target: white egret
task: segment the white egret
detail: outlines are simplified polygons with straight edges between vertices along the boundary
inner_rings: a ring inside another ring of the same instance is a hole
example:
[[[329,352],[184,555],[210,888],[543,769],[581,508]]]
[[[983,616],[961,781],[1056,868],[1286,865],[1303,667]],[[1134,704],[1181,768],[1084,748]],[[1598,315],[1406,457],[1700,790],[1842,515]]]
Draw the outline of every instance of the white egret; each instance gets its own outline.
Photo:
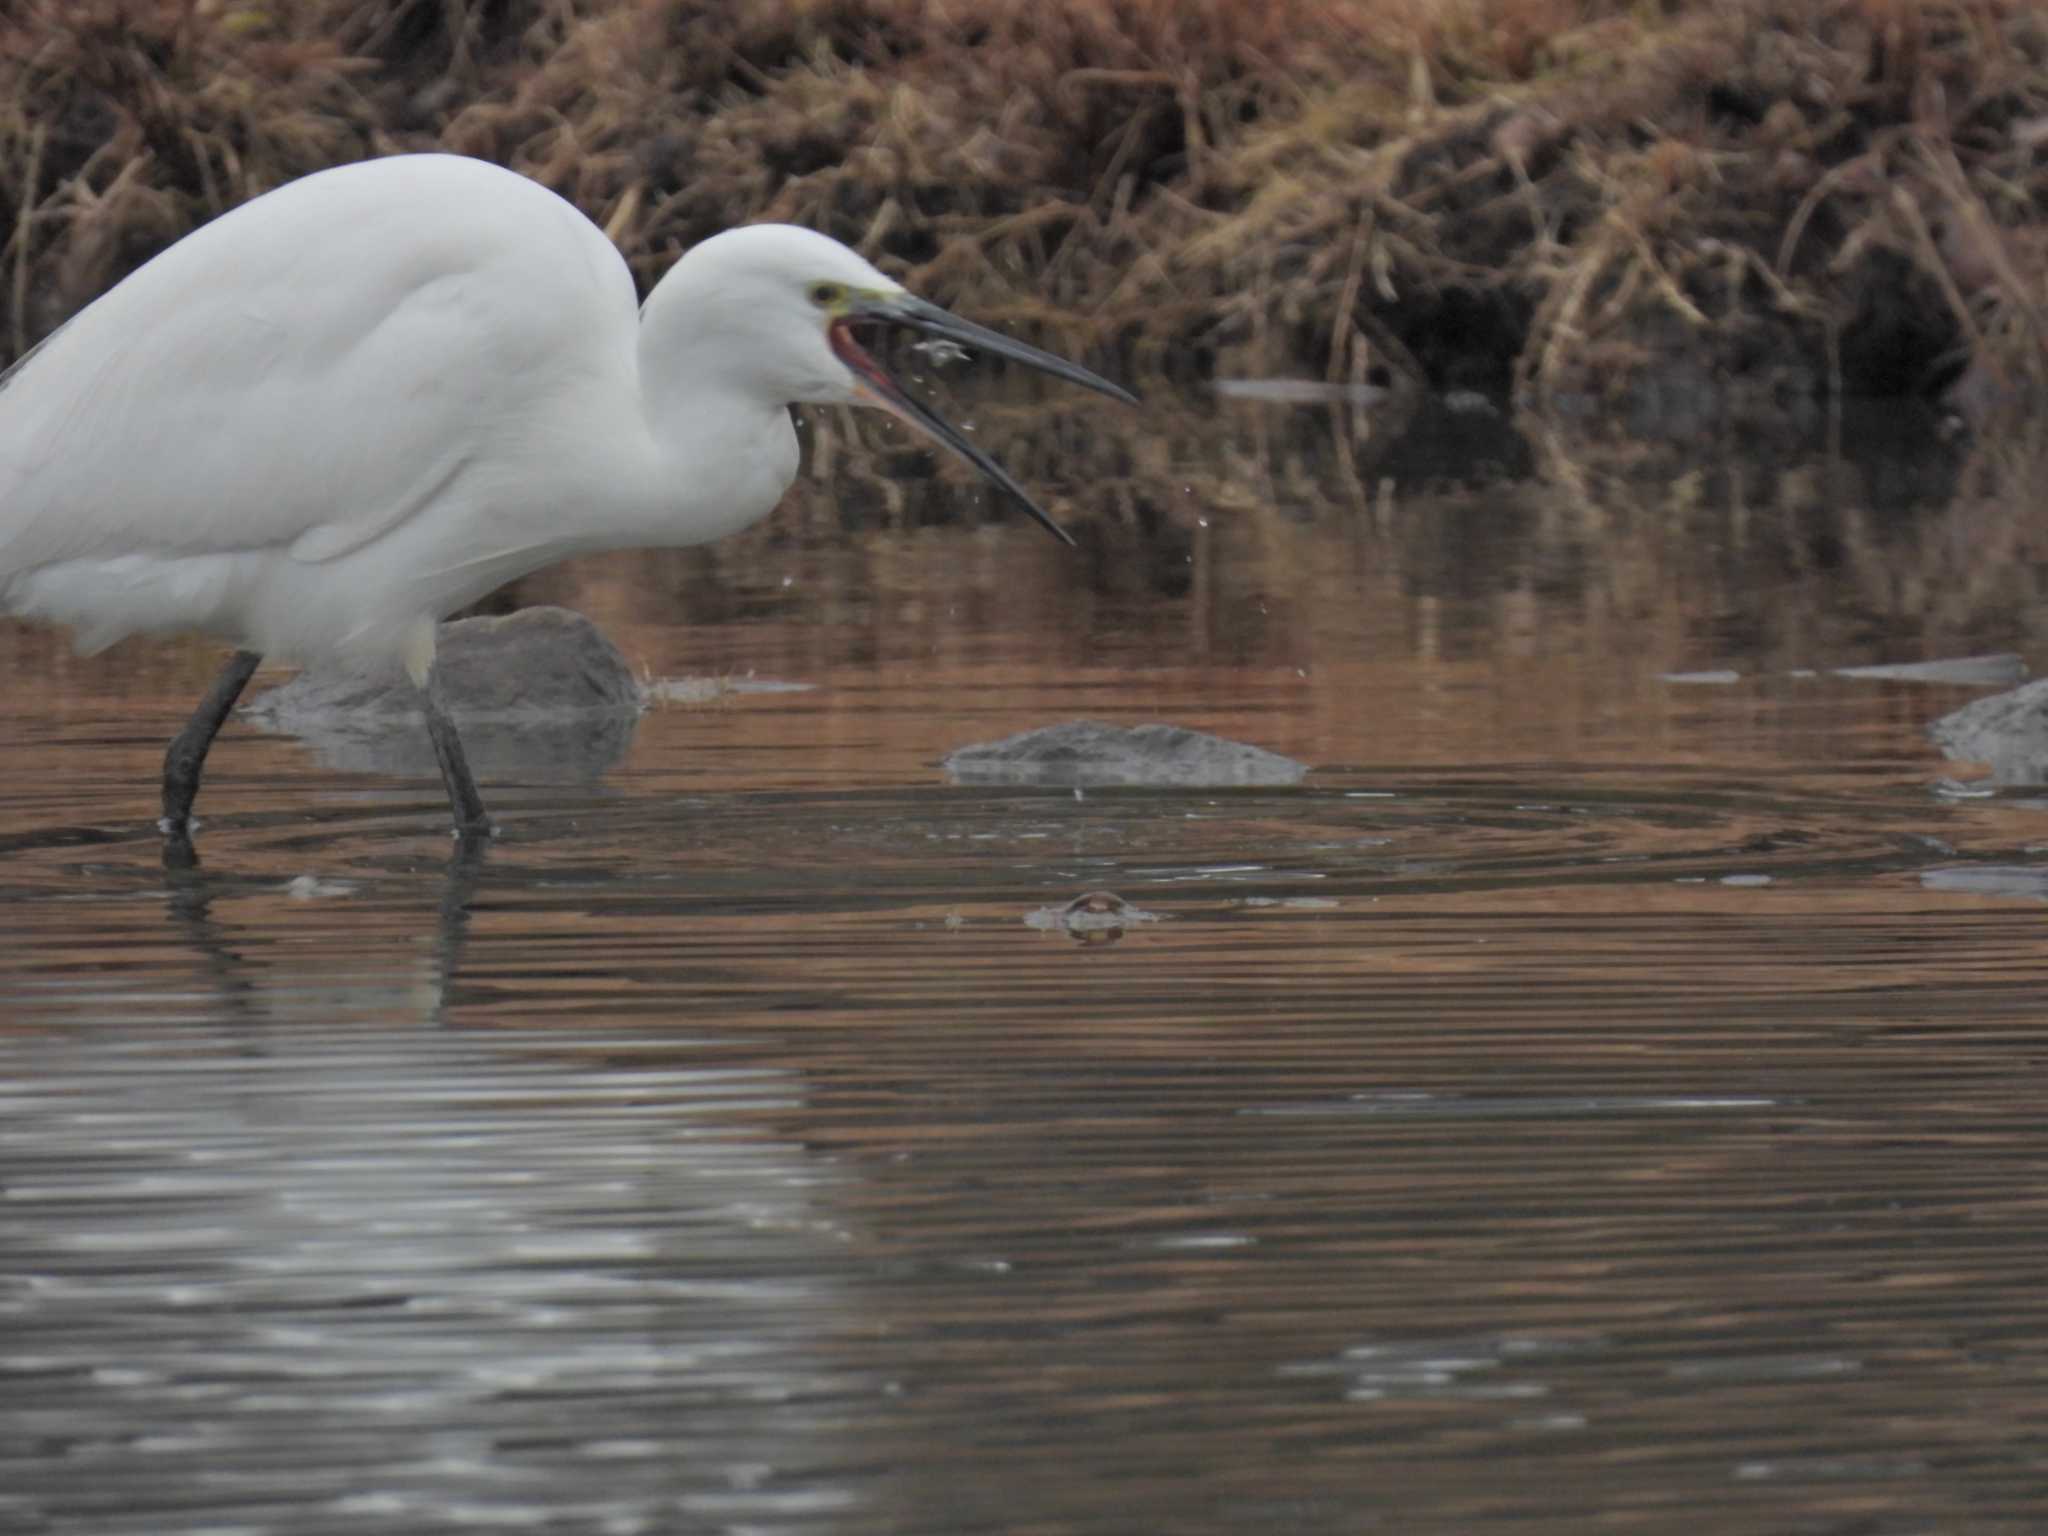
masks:
[[[967,322],[916,298],[851,250],[816,232],[774,224],[731,229],[687,251],[640,306],[626,264],[606,236],[570,204],[533,181],[484,162],[444,154],[382,159],[317,173],[257,198],[183,238],[85,309],[0,379],[0,610],[70,626],[86,652],[139,632],[202,631],[238,648],[165,755],[162,828],[182,838],[209,745],[261,659],[400,661],[419,690],[459,833],[487,832],[489,820],[432,677],[436,622],[505,582],[579,552],[706,543],[765,518],[793,481],[799,461],[791,404],[856,402],[885,408],[973,464],[1064,541],[1073,542],[996,463],[936,413],[908,396],[855,340],[856,326],[885,323],[1000,355],[1128,402],[1128,393],[1080,367]]]

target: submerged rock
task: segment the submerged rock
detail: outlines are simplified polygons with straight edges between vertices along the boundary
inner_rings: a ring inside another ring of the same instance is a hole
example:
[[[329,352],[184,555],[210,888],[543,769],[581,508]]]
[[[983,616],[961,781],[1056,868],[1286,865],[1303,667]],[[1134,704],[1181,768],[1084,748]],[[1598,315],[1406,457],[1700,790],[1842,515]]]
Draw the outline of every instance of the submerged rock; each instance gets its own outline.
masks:
[[[942,765],[955,782],[966,784],[1032,784],[1084,786],[1147,785],[1181,787],[1297,784],[1308,770],[1305,764],[1257,747],[1174,725],[1150,724],[1129,728],[1083,719],[1046,727],[988,743],[965,747],[948,756]]]
[[[588,618],[565,609],[541,606],[500,617],[471,618],[440,627],[435,668],[443,698],[458,724],[472,768],[485,775],[548,782],[574,782],[596,778],[625,755],[646,702],[643,688],[623,655]],[[417,689],[395,664],[375,670],[316,667],[253,700],[241,713],[260,729],[300,737],[331,769],[409,777],[438,774]]]
[[[1978,699],[1932,722],[1928,733],[1949,759],[1987,764],[1996,783],[2007,785],[2048,785],[2048,679],[2041,679],[2004,693]]]

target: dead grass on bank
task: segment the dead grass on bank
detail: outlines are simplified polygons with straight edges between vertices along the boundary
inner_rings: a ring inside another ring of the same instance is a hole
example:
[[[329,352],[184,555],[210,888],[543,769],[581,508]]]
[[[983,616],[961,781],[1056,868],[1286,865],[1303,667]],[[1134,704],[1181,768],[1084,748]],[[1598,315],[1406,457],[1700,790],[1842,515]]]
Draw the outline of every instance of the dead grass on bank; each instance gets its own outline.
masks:
[[[439,146],[510,163],[570,196],[615,237],[645,283],[706,232],[748,219],[791,218],[842,237],[941,300],[1074,349],[1116,347],[1154,365],[1520,389],[1529,399],[1609,398],[1642,388],[1786,394],[1918,389],[1955,374],[1989,401],[2048,388],[2048,23],[2025,0],[1674,0],[1660,10],[1597,0],[744,0],[26,0],[0,21],[0,339],[16,353],[172,238],[244,198],[328,163]]]

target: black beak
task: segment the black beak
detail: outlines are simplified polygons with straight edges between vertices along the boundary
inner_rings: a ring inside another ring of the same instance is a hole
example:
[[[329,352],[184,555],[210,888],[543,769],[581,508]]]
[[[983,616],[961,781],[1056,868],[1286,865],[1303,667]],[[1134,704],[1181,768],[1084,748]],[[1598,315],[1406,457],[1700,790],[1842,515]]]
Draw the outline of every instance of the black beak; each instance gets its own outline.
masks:
[[[999,356],[1134,405],[1137,397],[1078,365],[959,318],[941,308],[908,295],[855,300],[846,315],[830,324],[829,335],[834,351],[856,375],[869,399],[959,455],[1018,501],[1041,524],[1070,547],[1074,542],[1001,466],[941,416],[909,395],[853,338],[851,325],[863,322],[886,323]]]

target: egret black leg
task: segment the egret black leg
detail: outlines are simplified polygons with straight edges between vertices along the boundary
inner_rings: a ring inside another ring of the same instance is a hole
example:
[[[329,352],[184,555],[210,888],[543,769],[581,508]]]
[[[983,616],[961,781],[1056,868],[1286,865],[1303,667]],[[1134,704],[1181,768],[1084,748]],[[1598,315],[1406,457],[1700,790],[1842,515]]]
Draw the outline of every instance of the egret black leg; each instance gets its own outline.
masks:
[[[431,679],[421,693],[430,736],[455,818],[455,832],[459,838],[488,837],[495,831],[469,768],[459,736],[452,720],[438,699],[436,683]]]
[[[188,721],[167,748],[164,760],[161,830],[168,835],[182,838],[189,834],[191,808],[210,746],[262,659],[258,653],[239,649],[229,658]]]

